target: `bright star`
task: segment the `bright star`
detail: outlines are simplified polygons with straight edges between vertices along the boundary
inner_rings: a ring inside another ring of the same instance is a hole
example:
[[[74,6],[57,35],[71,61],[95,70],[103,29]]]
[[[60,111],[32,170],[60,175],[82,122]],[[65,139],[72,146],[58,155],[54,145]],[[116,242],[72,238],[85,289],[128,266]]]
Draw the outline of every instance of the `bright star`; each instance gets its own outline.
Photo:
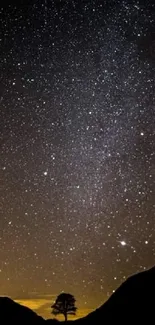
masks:
[[[126,246],[126,242],[125,241],[121,241],[120,243],[122,246]]]

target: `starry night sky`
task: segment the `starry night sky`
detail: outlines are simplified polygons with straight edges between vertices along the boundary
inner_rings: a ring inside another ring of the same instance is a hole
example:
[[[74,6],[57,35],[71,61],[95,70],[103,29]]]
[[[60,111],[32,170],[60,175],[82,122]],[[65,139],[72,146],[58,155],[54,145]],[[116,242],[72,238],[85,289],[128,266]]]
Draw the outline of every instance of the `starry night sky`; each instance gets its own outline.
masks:
[[[42,315],[50,316],[49,306],[59,293],[63,290],[74,294],[79,308],[79,315],[97,307],[131,274],[149,267],[155,264],[155,205],[154,174],[155,152],[155,8],[152,1],[85,1],[46,0],[42,1],[20,1],[20,4],[1,5],[0,10],[0,128],[1,142],[0,177],[1,205],[0,228],[0,295],[8,295],[15,299],[25,302]]]

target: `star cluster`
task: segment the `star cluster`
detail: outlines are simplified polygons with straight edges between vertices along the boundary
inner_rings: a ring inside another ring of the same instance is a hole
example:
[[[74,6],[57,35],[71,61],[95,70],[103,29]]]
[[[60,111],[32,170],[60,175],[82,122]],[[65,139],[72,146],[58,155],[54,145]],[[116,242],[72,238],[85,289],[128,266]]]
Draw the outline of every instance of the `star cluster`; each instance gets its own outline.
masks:
[[[85,1],[46,0],[42,1],[21,1],[21,5],[5,4],[0,7],[0,45],[0,84],[1,180],[0,257],[0,277],[1,293],[15,297],[31,297],[31,293],[48,294],[58,294],[63,290],[74,294],[79,305],[94,309],[103,302],[129,274],[149,267],[155,263],[154,197],[155,129],[155,38],[154,34],[155,16],[155,6],[150,0],[147,4],[140,1]]]

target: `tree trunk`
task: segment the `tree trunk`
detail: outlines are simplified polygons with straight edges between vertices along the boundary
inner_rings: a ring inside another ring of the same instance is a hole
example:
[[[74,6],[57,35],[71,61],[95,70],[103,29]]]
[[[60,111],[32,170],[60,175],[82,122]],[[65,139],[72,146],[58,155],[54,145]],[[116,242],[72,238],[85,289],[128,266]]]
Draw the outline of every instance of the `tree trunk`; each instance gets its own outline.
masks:
[[[65,320],[66,323],[67,321],[67,313],[64,314]]]

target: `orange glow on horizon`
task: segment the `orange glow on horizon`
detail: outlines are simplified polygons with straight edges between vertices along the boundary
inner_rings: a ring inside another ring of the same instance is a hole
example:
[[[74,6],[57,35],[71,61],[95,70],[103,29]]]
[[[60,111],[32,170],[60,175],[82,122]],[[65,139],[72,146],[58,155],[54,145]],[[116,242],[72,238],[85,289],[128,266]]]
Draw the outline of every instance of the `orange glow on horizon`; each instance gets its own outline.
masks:
[[[22,299],[16,299],[15,301],[20,304],[29,308],[39,315],[46,319],[53,318],[57,318],[58,320],[62,320],[64,319],[63,315],[60,315],[56,317],[55,316],[51,314],[51,306],[54,301],[53,297],[51,294],[51,299],[44,297],[46,298],[36,298],[26,299],[20,298]],[[92,309],[88,308],[80,308],[77,310],[77,314],[75,316],[71,315],[69,317],[70,320],[74,320],[79,318],[84,317],[88,314],[93,311]]]

